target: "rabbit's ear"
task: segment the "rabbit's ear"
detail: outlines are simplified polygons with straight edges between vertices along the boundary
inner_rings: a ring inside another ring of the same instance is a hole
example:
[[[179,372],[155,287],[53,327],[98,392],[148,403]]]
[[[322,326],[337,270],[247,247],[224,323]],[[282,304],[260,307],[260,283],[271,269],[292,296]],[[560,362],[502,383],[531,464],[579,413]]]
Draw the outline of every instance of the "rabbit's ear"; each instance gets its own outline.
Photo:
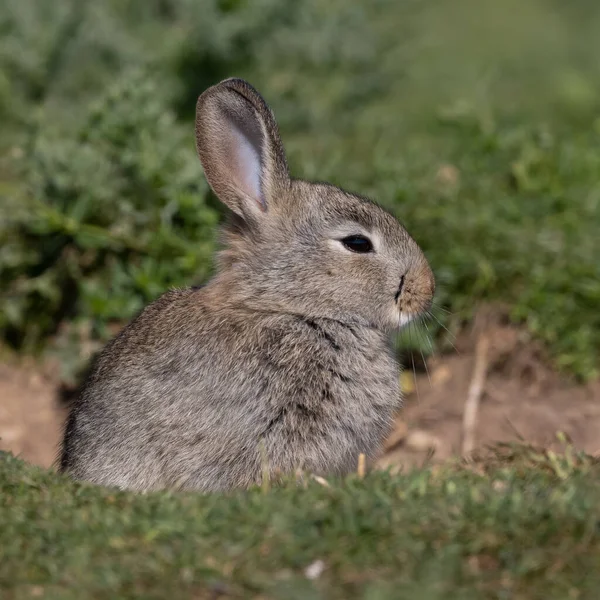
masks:
[[[236,213],[246,219],[255,219],[260,217],[289,185],[290,181],[286,158],[273,114],[261,96],[251,85],[240,79],[227,79],[205,91],[198,99],[196,110],[196,146],[209,184],[220,200]]]

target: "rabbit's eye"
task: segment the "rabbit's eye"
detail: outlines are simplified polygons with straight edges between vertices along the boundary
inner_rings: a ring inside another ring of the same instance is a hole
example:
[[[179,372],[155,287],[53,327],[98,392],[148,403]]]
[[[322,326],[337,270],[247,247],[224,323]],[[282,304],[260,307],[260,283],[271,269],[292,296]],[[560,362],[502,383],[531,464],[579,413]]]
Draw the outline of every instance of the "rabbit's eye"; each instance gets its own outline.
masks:
[[[359,253],[368,253],[373,251],[373,246],[370,240],[366,237],[358,235],[354,235],[342,239],[341,241],[344,246],[348,249],[354,252]]]

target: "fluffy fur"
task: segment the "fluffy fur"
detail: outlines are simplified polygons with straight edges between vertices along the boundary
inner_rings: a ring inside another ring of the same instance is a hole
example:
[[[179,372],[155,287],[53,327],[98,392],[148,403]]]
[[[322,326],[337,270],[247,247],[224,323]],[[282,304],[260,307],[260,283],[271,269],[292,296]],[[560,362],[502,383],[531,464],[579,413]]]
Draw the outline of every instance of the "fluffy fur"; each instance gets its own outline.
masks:
[[[219,255],[216,276],[201,289],[172,290],[150,305],[111,342],[98,357],[67,422],[60,468],[76,479],[141,491],[164,488],[223,490],[259,483],[266,467],[272,474],[304,469],[321,474],[342,474],[355,469],[359,452],[375,458],[400,402],[398,368],[389,347],[388,333],[429,308],[434,290],[434,277],[419,247],[395,218],[371,201],[328,185],[291,179],[274,117],[260,95],[245,81],[231,78],[207,90],[198,98],[196,128],[197,149],[207,178],[216,195],[233,211],[223,234],[224,249]],[[355,234],[370,238],[374,251],[362,254],[349,250],[341,240]]]

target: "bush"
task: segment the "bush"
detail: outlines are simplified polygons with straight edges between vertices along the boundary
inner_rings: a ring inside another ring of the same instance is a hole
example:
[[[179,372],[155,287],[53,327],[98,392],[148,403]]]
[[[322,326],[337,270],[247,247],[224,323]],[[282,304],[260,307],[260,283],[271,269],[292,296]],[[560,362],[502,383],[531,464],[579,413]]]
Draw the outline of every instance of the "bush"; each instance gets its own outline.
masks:
[[[178,124],[161,94],[159,85],[142,74],[128,73],[108,88],[104,95],[89,106],[81,126],[68,138],[53,130],[51,123],[43,123],[21,161],[24,179],[28,182],[25,198],[28,207],[11,220],[10,239],[3,252],[3,276],[10,287],[4,299],[3,325],[15,340],[25,330],[27,345],[37,344],[54,331],[62,319],[78,318],[92,321],[95,335],[104,333],[103,328],[108,323],[129,318],[170,286],[201,280],[209,271],[218,212],[207,204],[207,190],[195,152],[192,132]]]
[[[551,0],[503,4],[478,0],[460,0],[451,7],[437,3],[379,1],[372,3],[260,0],[108,0],[102,3],[60,0],[41,8],[36,0],[10,0],[0,5],[0,114],[5,122],[0,148],[0,197],[2,204],[0,271],[3,338],[19,348],[42,347],[58,332],[82,331],[93,339],[106,340],[112,321],[123,322],[169,286],[196,283],[209,275],[219,206],[207,191],[194,151],[192,115],[197,95],[210,84],[231,75],[247,77],[263,92],[277,114],[294,174],[327,180],[371,196],[397,214],[429,255],[440,285],[438,303],[452,312],[457,322],[470,317],[479,303],[500,300],[509,305],[511,317],[546,342],[557,366],[584,379],[598,377],[600,356],[598,201],[600,70],[598,66],[600,7],[589,0],[564,5]],[[427,352],[430,345],[420,334],[412,343]]]

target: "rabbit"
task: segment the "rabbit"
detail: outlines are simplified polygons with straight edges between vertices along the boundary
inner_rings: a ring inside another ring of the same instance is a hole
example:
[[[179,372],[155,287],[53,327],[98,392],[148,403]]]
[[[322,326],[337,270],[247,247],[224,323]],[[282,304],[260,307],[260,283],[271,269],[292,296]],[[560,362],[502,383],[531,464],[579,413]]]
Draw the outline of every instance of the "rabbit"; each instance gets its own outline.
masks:
[[[95,361],[69,416],[65,430],[59,470],[78,480],[141,492],[162,489],[220,492],[260,484],[263,478],[301,471],[334,478],[356,470],[359,454],[375,460],[400,405],[399,367],[391,347],[390,333],[429,310],[435,289],[434,275],[421,249],[396,218],[372,201],[329,184],[291,178],[276,121],[262,96],[246,81],[231,77],[207,89],[197,100],[195,129],[196,145],[205,176],[216,196],[230,209],[213,278],[200,288],[172,289],[150,304],[103,349]]]

